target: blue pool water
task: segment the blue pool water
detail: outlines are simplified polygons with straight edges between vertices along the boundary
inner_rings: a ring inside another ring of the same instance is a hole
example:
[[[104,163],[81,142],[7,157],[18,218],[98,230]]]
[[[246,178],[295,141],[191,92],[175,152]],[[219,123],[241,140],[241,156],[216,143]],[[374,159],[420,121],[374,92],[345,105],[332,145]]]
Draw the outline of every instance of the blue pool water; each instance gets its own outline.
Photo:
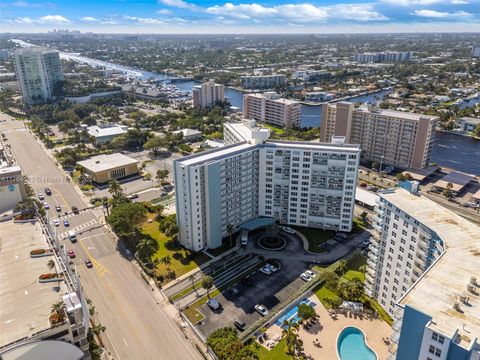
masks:
[[[298,305],[289,310],[274,323],[278,326],[282,326],[282,325],[285,320],[289,321],[292,320],[297,323],[300,319],[297,315],[298,311]],[[311,306],[315,308],[316,304],[305,298],[298,304],[306,304]]]
[[[341,360],[377,360],[377,356],[375,354],[368,346],[365,341],[364,334],[358,328],[352,327],[344,328],[338,337],[337,344],[337,349],[339,356]]]

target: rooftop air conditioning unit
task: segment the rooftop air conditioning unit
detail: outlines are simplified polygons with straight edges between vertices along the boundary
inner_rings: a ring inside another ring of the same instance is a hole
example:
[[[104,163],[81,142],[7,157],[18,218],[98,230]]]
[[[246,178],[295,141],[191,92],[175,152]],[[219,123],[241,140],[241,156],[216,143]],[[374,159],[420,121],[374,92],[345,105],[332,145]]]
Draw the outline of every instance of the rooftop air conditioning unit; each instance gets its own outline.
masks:
[[[475,286],[471,284],[468,284],[467,288],[469,292],[474,293],[475,293]]]
[[[453,305],[453,309],[460,312],[460,304],[457,302],[456,301]]]
[[[471,277],[470,280],[470,284],[475,286],[477,281],[477,278],[475,277]]]

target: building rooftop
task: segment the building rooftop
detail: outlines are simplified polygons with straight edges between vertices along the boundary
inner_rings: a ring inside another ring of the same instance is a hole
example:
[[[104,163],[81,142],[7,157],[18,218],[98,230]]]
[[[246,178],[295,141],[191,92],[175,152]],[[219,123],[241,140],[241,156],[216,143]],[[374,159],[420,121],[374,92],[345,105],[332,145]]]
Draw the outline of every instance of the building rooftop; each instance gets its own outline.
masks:
[[[408,174],[415,180],[422,181],[426,178],[431,175],[439,169],[439,166],[435,165],[429,165],[422,169],[409,169],[403,172],[402,174],[404,175]]]
[[[47,249],[48,245],[39,224],[35,223],[16,224],[10,221],[0,223],[0,280],[0,347],[50,328],[49,318],[52,304],[60,301],[63,294],[67,293],[67,287],[63,282],[57,283],[38,283],[38,277],[42,274],[52,272],[48,269],[47,262],[51,259],[55,260],[53,256],[49,256],[37,258],[30,258],[30,251],[36,249]],[[60,286],[59,291],[54,288]]]
[[[459,120],[472,124],[480,124],[480,118],[466,117],[462,117],[460,118],[459,119]]]
[[[184,137],[197,136],[202,134],[202,132],[198,130],[194,129],[182,129],[180,130],[172,132],[175,134],[182,133]]]
[[[116,153],[108,155],[100,155],[92,157],[86,160],[80,161],[77,163],[81,166],[89,170],[89,171],[96,172],[108,170],[120,167],[138,163],[138,160],[129,157],[120,153]]]
[[[247,94],[244,96],[260,98],[264,98],[268,100],[277,102],[282,103],[288,105],[296,104],[300,104],[298,101],[277,97],[275,95],[279,96],[278,95],[278,94],[271,92],[267,92],[262,94],[262,93]]]
[[[376,200],[380,197],[376,194],[359,187],[356,188],[355,196],[355,200],[363,203],[367,205],[372,207],[376,205]]]
[[[104,126],[98,126],[96,125],[88,127],[87,130],[90,136],[97,137],[114,136],[123,134],[127,133],[127,127],[115,124],[114,125]]]
[[[451,172],[445,176],[435,182],[433,185],[440,188],[445,189],[447,188],[447,184],[450,183],[453,185],[452,190],[458,192],[467,184],[474,179],[475,176],[457,172]]]
[[[446,249],[442,256],[432,265],[408,291],[398,303],[402,306],[408,305],[432,317],[430,326],[433,330],[452,337],[456,331],[465,339],[469,338],[473,340],[480,334],[480,295],[469,292],[466,288],[472,277],[477,277],[477,286],[479,282],[480,256],[480,227],[459,216],[425,197],[414,195],[403,189],[397,189],[388,193],[381,193],[382,197],[404,211],[437,234],[443,241]],[[454,310],[453,306],[463,294],[469,296],[469,306],[460,303],[461,312]]]
[[[231,130],[233,131],[244,140],[250,140],[252,137],[252,132],[256,132],[263,133],[268,137],[270,133],[270,129],[260,127],[255,125],[255,120],[250,120],[250,125],[248,120],[240,122],[228,122],[224,124],[228,124]]]
[[[219,148],[210,150],[196,154],[186,156],[175,161],[179,163],[187,166],[193,164],[200,164],[211,161],[218,160],[224,157],[229,156],[237,152],[240,152],[246,149],[255,147],[256,146],[246,142],[242,142]]]
[[[368,107],[362,105],[355,110],[362,112],[366,112],[378,114],[385,116],[405,119],[418,121],[423,118],[428,118],[426,119],[435,120],[439,118],[437,116],[433,116],[415,113],[398,111],[387,109],[383,109]]]
[[[15,50],[15,54],[25,54],[40,53],[44,54],[45,53],[54,53],[54,52],[58,53],[58,50],[52,49],[47,47],[39,46],[31,46],[29,47],[19,48]]]
[[[56,340],[45,340],[41,341],[35,341],[28,343],[22,343],[2,354],[2,359],[5,360],[33,359],[38,360],[52,360],[52,354],[55,354],[55,359],[70,360],[79,360],[84,358],[84,354],[81,349],[80,349],[74,345],[64,341]]]

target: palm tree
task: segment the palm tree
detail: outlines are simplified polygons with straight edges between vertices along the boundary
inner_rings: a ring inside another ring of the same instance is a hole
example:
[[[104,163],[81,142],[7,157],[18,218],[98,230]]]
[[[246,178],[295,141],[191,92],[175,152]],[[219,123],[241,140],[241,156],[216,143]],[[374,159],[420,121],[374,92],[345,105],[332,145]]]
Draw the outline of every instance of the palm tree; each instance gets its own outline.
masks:
[[[53,259],[51,259],[47,262],[47,266],[49,270],[55,270],[55,273],[57,273],[56,270],[56,265]]]
[[[350,298],[349,293],[350,291],[348,283],[344,281],[339,281],[337,285],[337,290],[341,297],[345,299]]]
[[[99,341],[101,346],[103,347],[103,342],[101,338],[100,334],[106,331],[106,327],[104,325],[100,324],[94,324],[91,328],[92,333],[96,335]]]
[[[449,182],[450,183],[447,183],[445,190],[444,188],[443,194],[446,198],[450,200],[451,199],[454,197],[452,189],[453,189],[453,184]]]
[[[232,242],[232,235],[234,230],[234,226],[231,224],[227,224],[226,229],[227,227],[227,231],[229,235],[230,243],[230,248],[232,248],[233,247]]]
[[[169,255],[166,256],[161,258],[160,261],[162,263],[167,267],[167,271],[170,271],[171,259]]]
[[[195,276],[195,274],[193,274],[189,276],[189,280],[191,281],[193,289],[195,292],[198,297],[198,292],[195,286],[195,280],[194,282]]]
[[[343,260],[340,260],[335,271],[343,276],[347,269],[347,261],[345,259],[341,259]]]
[[[297,353],[301,352],[302,344],[298,336],[299,324],[292,320],[289,321],[285,320],[283,324],[283,329],[282,333],[285,335],[286,343],[286,347],[285,352],[290,355],[295,359],[297,358]]]
[[[53,304],[51,308],[51,314],[57,315],[56,316],[59,322],[63,322],[65,318],[64,306],[64,302],[63,301],[59,301],[59,302]]]
[[[202,287],[207,290],[207,297],[210,298],[209,290],[213,287],[213,279],[212,277],[208,275],[204,275],[202,278]]]
[[[123,189],[116,179],[114,179],[110,181],[110,184],[108,192],[113,196],[117,195],[119,193],[123,192]]]
[[[150,260],[151,257],[155,249],[155,247],[154,243],[152,239],[147,239],[143,238],[145,239],[140,240],[136,246],[136,250],[142,260]]]
[[[154,260],[152,264],[153,266],[153,271],[154,281],[156,285],[158,285],[157,274],[157,266],[161,263],[161,259],[158,259],[158,258]]]

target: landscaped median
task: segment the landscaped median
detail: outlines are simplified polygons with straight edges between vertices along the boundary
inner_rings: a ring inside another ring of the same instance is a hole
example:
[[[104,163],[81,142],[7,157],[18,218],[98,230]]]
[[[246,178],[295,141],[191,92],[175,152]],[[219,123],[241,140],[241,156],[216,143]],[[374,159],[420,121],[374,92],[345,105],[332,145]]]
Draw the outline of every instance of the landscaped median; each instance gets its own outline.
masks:
[[[294,227],[297,232],[302,234],[308,241],[308,251],[314,253],[325,253],[325,250],[323,244],[335,237],[335,231],[329,230],[324,230],[312,228]]]
[[[231,286],[239,282],[243,278],[248,275],[252,273],[263,266],[264,261],[260,260],[258,262],[250,267],[246,270],[220,286],[213,291],[210,292],[210,298],[214,298],[222,292]],[[186,307],[183,311],[183,313],[192,324],[193,325],[197,324],[199,321],[203,320],[205,316],[200,312],[196,309],[208,301],[209,297],[204,295],[203,297]]]

